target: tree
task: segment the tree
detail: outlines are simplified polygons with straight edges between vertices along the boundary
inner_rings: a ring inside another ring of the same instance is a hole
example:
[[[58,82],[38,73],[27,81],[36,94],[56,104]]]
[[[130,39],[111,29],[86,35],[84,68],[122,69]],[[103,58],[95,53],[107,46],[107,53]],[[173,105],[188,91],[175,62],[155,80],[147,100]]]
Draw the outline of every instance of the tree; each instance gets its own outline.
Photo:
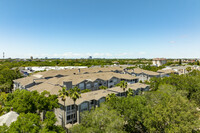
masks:
[[[161,78],[153,77],[150,79],[150,88],[154,91],[158,90],[159,85],[161,82]]]
[[[56,126],[55,124],[57,120],[55,114],[53,112],[47,111],[46,115],[46,119],[42,122],[40,120],[40,116],[36,114],[30,113],[25,114],[23,113],[20,114],[15,122],[11,123],[10,127],[8,127],[4,126],[4,130],[5,129],[7,133],[30,133],[28,132],[33,133],[65,133],[66,131],[60,126]],[[1,126],[0,130],[2,128]]]
[[[133,96],[134,94],[133,89],[129,88],[127,92],[127,96],[130,97],[128,96]]]
[[[0,107],[0,116],[4,114],[3,108],[1,104]]]
[[[113,93],[109,94],[108,95],[106,98],[106,101],[110,101],[111,99],[115,99],[116,97],[117,96]]]
[[[200,65],[199,61],[197,61],[197,65]]]
[[[39,93],[35,91],[36,92],[32,92],[25,90],[17,90],[12,93],[9,93],[7,97],[6,103],[7,111],[9,111],[11,106],[12,107],[14,108],[12,109],[19,113],[36,113],[37,109],[37,106],[36,105],[39,94]]]
[[[187,67],[186,70],[189,72],[192,70],[191,67]]]
[[[124,94],[127,87],[127,81],[126,83],[123,79],[121,82],[120,80],[120,84],[119,82],[116,86],[118,86],[123,89],[124,92]],[[125,93],[125,95],[126,95],[126,94]]]
[[[11,124],[8,130],[8,133],[17,133],[15,132],[26,133],[30,132],[33,133],[38,133],[41,128],[40,122],[40,118],[39,115],[30,113],[24,114],[25,113],[21,113],[18,117],[17,119],[18,120],[12,123]]]
[[[57,120],[55,115],[54,112],[47,111],[46,115],[45,116],[46,118],[42,124],[43,128],[41,129],[41,133],[49,133],[47,132],[52,133],[65,133],[66,132],[62,127],[58,126],[55,125],[55,124]]]
[[[64,119],[64,123],[63,127],[65,127],[66,121],[65,123],[66,117],[66,105],[65,107],[66,97],[70,96],[69,95],[69,90],[68,92],[64,86],[60,91],[59,89],[59,94],[58,94],[61,99],[64,103],[64,117],[63,121]]]
[[[105,105],[103,105],[99,108],[96,108],[95,110],[88,112],[90,111],[86,111],[81,114],[81,122],[80,124],[75,126],[70,129],[71,132],[76,133],[86,133],[90,132],[97,133],[122,133],[126,132],[123,129],[124,123],[125,123],[122,117],[120,117],[119,113],[116,111],[112,109],[109,109],[109,106]]]
[[[44,110],[44,111],[53,110],[53,109],[58,107],[58,100],[56,95],[50,95],[50,93],[46,91],[42,92],[41,94],[36,91],[18,90],[17,90],[12,93],[9,93],[6,98],[5,104],[5,108],[7,111],[8,112],[12,106],[14,110],[15,111],[19,113],[35,113],[38,111],[40,112]]]
[[[6,92],[10,92],[12,88],[13,82],[13,80],[21,77],[21,75],[19,71],[19,69],[13,70],[11,70],[8,66],[4,65],[6,66],[1,66],[4,68],[0,69],[0,93],[1,91]]]
[[[189,101],[185,95],[185,93],[181,91],[176,91],[176,90],[173,86],[165,85],[161,85],[160,87],[159,85],[159,90],[155,92],[147,93],[145,97],[146,97],[148,103],[144,112],[143,113],[142,117],[143,119],[143,123],[146,128],[147,132],[191,132],[199,127],[199,113],[196,109],[195,104],[191,101]]]
[[[75,114],[72,120],[72,127],[74,122],[74,117],[78,116],[77,115],[77,111],[76,104],[75,105],[76,100],[80,98],[81,97],[80,90],[76,85],[75,87],[70,89],[69,91],[69,95],[72,100],[74,101],[75,113]]]
[[[47,110],[48,111],[55,109],[53,108],[57,108],[59,107],[58,102],[58,96],[56,95],[51,95],[48,91],[43,91],[39,96],[38,94],[36,105],[38,112],[39,110],[39,115],[43,110],[43,119]]]
[[[3,124],[3,126],[0,126],[0,133],[7,133],[8,127],[7,125]]]
[[[179,65],[182,65],[182,61],[183,60],[179,59]]]
[[[104,90],[109,89],[105,86],[100,86],[99,89]]]

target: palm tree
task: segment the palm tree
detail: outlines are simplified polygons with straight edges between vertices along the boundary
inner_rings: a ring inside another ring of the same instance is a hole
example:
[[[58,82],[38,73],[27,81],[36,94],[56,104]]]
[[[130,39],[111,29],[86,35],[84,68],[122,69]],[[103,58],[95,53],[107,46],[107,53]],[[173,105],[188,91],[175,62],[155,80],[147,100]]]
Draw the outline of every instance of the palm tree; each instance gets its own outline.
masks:
[[[108,95],[106,98],[106,101],[110,101],[112,99],[116,97],[117,96],[113,93],[109,94]]]
[[[65,117],[66,113],[66,109],[65,105],[66,97],[70,96],[69,95],[69,92],[67,91],[65,87],[63,87],[60,91],[59,89],[59,94],[58,94],[61,99],[64,103],[64,121],[63,119],[64,125],[62,126],[66,126],[65,125],[66,115]]]
[[[130,97],[128,96],[133,96],[133,89],[129,88],[127,92],[127,96]]]
[[[79,99],[81,96],[80,92],[82,91],[76,86],[75,87],[69,90],[69,94],[70,98],[74,101],[75,113],[75,115],[72,120],[72,125],[73,127],[74,118],[76,115],[77,111],[75,103],[77,99]]]
[[[123,89],[124,93],[125,91],[125,90],[127,87],[127,81],[126,83],[123,79],[122,81],[119,81],[121,82],[116,85]],[[126,95],[126,94],[125,93],[125,95]]]

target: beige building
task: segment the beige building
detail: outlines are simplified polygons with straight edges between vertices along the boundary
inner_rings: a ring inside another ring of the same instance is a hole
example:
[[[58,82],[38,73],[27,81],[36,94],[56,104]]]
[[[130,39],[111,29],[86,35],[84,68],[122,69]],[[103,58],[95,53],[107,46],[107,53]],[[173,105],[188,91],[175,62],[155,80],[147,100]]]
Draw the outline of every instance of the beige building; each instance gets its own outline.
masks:
[[[139,79],[137,77],[127,74],[122,74],[110,72],[106,72],[104,73],[96,73],[86,74],[74,75],[58,78],[57,77],[49,79],[40,84],[35,85],[31,87],[27,88],[27,90],[31,91],[36,90],[39,92],[46,90],[50,92],[54,92],[51,94],[56,94],[60,88],[61,87],[65,87],[68,89],[78,86],[81,90],[88,89],[93,90],[91,91],[98,90],[100,86],[106,86],[107,88],[111,88],[115,86],[118,83],[123,80],[131,84],[137,83]]]
[[[167,63],[167,60],[164,58],[154,58],[152,62],[153,62],[153,65],[158,67],[163,65]]]
[[[145,82],[143,81],[148,81],[151,79],[149,78],[156,77],[160,77],[160,73],[155,72],[141,69],[139,68],[133,68],[135,69],[126,70],[126,73],[131,74],[129,75],[135,76],[139,78],[139,81]]]
[[[63,119],[67,119],[64,121],[66,122],[65,125],[71,123],[72,123],[73,118],[74,116],[74,123],[79,123],[81,122],[80,113],[84,111],[88,111],[92,109],[93,108],[99,107],[102,102],[105,102],[106,98],[107,95],[113,93],[117,95],[118,96],[125,96],[125,93],[122,88],[118,87],[114,87],[106,90],[99,90],[81,94],[81,98],[76,100],[76,109],[75,109],[73,100],[68,97],[66,100],[66,106],[64,107],[63,101],[60,98],[59,100],[60,106],[61,104],[60,108],[54,110],[58,121],[57,122],[58,125],[63,125]],[[137,95],[144,91],[148,91],[149,90],[149,86],[144,84],[138,83],[134,83],[136,84],[131,84],[126,88],[129,88],[133,89],[134,95]],[[67,108],[66,109],[66,118],[63,118],[64,114],[64,108]],[[127,92],[128,89],[126,89]]]
[[[74,77],[72,76],[77,75],[91,74],[100,73],[110,72],[117,73],[124,73],[123,70],[123,68],[119,67],[109,67],[103,68],[97,67],[99,68],[89,68],[77,69],[59,70],[51,70],[43,72],[39,72],[28,77],[26,77],[14,80],[14,90],[19,89],[28,89],[37,85],[44,83],[45,81],[49,83],[54,82],[58,80],[60,80],[60,78],[70,77],[70,76]]]
[[[68,89],[78,86],[82,90],[86,89],[90,89],[92,91],[85,93],[81,94],[81,98],[76,101],[75,108],[73,101],[68,97],[66,100],[66,106],[63,105],[63,101],[59,100],[60,108],[54,110],[55,113],[58,120],[57,124],[61,125],[65,125],[72,122],[74,116],[74,122],[80,123],[81,119],[80,117],[80,113],[86,110],[91,110],[92,108],[99,107],[101,103],[105,101],[107,95],[113,93],[119,96],[125,96],[125,92],[119,87],[115,87],[121,80],[128,82],[128,87],[134,90],[134,95],[140,94],[141,91],[146,91],[150,89],[148,85],[138,83],[139,79],[138,77],[129,74],[125,74],[123,68],[117,67],[113,67],[111,68],[93,68],[77,70],[71,69],[73,70],[52,70],[44,72],[40,72],[33,75],[32,76],[14,80],[14,89],[25,89],[29,91],[37,91],[40,93],[44,91],[48,91],[52,94],[58,95],[58,91],[63,87],[65,87]],[[105,90],[99,90],[99,86],[105,86],[109,89]],[[64,108],[66,109],[66,119],[64,116]],[[64,118],[67,123],[63,123]],[[76,106],[77,112],[75,109]]]

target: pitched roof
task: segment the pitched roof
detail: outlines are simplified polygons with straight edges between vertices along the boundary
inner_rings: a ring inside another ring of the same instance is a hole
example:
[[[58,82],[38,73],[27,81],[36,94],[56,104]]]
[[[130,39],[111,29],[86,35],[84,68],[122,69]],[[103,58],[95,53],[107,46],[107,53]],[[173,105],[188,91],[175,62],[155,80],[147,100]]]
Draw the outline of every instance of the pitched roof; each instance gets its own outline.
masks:
[[[81,98],[77,99],[76,104],[77,105],[78,105],[86,101],[96,100],[100,100],[98,99],[105,97],[109,94],[113,93],[115,94],[124,92],[122,88],[118,87],[114,87],[106,90],[98,90],[85,93],[81,94]],[[127,92],[128,88],[134,89],[132,90],[137,90],[139,88],[146,88],[148,85],[149,87],[149,85],[138,83],[134,83],[136,84],[129,84],[126,90]],[[73,100],[71,98],[67,97],[66,100],[66,106],[74,104]],[[62,104],[63,104],[63,102],[59,97],[59,103]]]
[[[56,85],[48,83],[41,83],[43,84],[36,85],[27,89],[27,90],[32,91],[39,91],[37,92],[41,93],[46,90],[47,91],[51,93],[49,94],[53,94],[57,95],[59,90],[61,89],[61,86]]]
[[[42,79],[43,78],[52,77],[56,79],[56,76],[66,77],[69,76],[77,75],[86,73],[90,74],[93,73],[106,72],[123,71],[123,68],[119,67],[106,67],[102,68],[100,67],[96,67],[94,68],[87,68],[75,69],[59,70],[52,70],[41,72],[39,72],[28,77],[26,77],[14,80],[14,82],[18,82],[22,85],[25,86],[25,85],[33,83],[35,79],[40,79],[40,78]],[[38,80],[36,81],[40,82]],[[79,71],[80,69],[80,73]]]
[[[0,126],[3,126],[1,125],[6,124],[8,126],[10,126],[11,123],[17,120],[17,117],[20,115],[16,113],[17,112],[11,111],[1,116],[0,117]]]
[[[137,74],[143,73],[149,75],[155,75],[153,76],[161,75],[159,73],[147,70],[144,70],[140,68],[135,68],[134,67],[133,72]]]
[[[27,89],[30,91],[32,91],[36,90],[41,93],[42,92],[45,90],[49,91],[52,94],[57,94],[59,89],[63,86],[63,82],[66,81],[72,81],[72,85],[76,85],[86,80],[88,81],[92,81],[93,82],[98,79],[106,80],[110,80],[112,77],[116,77],[121,79],[125,79],[129,80],[134,79],[138,79],[137,77],[127,74],[122,74],[111,72],[107,72],[103,73],[95,73],[87,74],[73,75],[65,77],[59,78],[57,78],[57,77],[46,80],[45,82],[38,85],[36,85]]]
[[[65,77],[60,78],[57,83],[58,84],[62,85],[63,83],[63,81],[72,81],[72,84],[75,85],[84,81],[84,80],[88,80],[93,82],[94,81],[98,79],[106,80],[110,80],[112,77],[116,77],[120,79],[125,79],[129,80],[134,79],[138,79],[137,77],[127,74],[122,74],[111,72],[105,72],[103,73],[95,73],[87,74],[73,75]]]
[[[175,73],[175,71],[171,69],[165,69],[163,70],[158,70],[157,72],[166,74]]]

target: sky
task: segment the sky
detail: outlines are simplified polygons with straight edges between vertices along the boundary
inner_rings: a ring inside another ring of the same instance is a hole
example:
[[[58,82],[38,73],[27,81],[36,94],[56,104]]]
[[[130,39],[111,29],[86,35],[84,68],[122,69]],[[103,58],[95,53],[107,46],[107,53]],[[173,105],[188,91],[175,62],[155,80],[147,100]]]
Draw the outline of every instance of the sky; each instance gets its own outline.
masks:
[[[46,57],[51,58],[86,58],[90,56],[94,58],[154,58],[158,57],[171,58],[200,58],[200,0],[0,0],[0,58],[2,58],[5,51],[5,58],[30,58],[31,55],[34,58],[42,58]]]

